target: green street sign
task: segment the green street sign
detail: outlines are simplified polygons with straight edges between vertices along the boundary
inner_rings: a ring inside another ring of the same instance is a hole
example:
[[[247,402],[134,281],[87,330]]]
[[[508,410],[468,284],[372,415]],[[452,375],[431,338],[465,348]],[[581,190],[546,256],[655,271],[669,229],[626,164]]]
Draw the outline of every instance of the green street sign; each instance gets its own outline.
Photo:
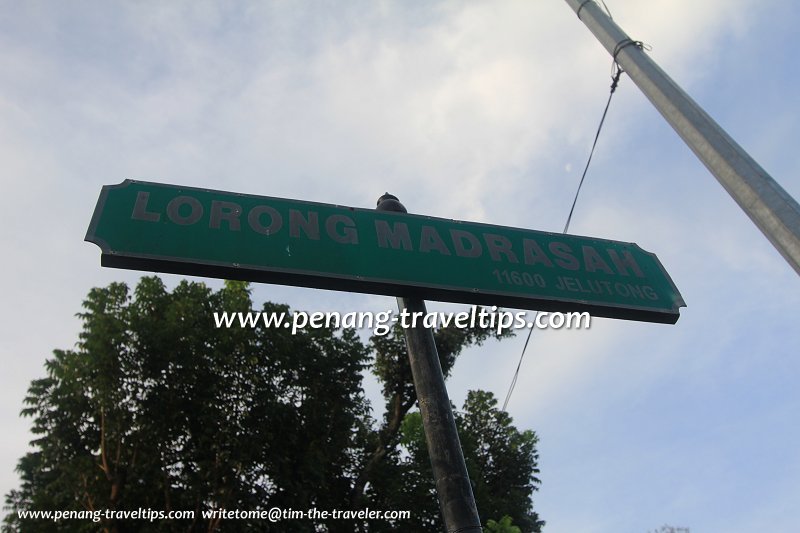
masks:
[[[272,283],[548,311],[586,311],[599,316],[675,324],[684,301],[656,256],[630,243],[443,219],[432,217],[128,180],[103,188],[85,239],[101,247],[103,266]]]

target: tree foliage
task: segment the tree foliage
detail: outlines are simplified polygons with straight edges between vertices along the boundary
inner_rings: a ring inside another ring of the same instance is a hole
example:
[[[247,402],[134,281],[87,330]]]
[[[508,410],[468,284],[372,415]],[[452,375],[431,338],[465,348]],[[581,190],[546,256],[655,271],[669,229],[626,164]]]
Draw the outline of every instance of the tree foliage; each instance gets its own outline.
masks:
[[[537,437],[532,431],[519,432],[511,423],[510,416],[496,408],[497,401],[491,393],[470,390],[461,410],[455,410],[455,417],[468,471],[482,524],[488,525],[496,517],[509,517],[505,523],[501,518],[500,524],[511,526],[512,519],[522,532],[540,531],[544,523],[533,509],[531,496],[539,484],[536,447]],[[439,511],[435,496],[433,477],[420,412],[414,411],[406,416],[402,424],[400,440],[401,450],[382,465],[383,473],[373,488],[377,494],[387,494],[394,500],[384,502],[405,508],[412,505],[415,510],[413,519],[406,524],[410,529],[434,531],[439,523]]]
[[[521,533],[521,529],[518,527],[513,525],[511,517],[506,514],[499,522],[492,519],[489,519],[484,529],[485,533]]]
[[[33,450],[19,460],[20,487],[7,495],[6,529],[12,531],[268,531],[438,530],[438,509],[418,415],[409,414],[416,400],[401,330],[363,342],[352,329],[306,328],[294,334],[283,328],[215,327],[213,312],[247,312],[253,307],[248,284],[230,281],[216,293],[201,283],[182,282],[170,293],[157,277],[144,277],[133,292],[120,282],[92,290],[84,303],[82,332],[74,350],[56,350],[46,364],[46,376],[31,382],[22,415],[32,418]],[[457,418],[482,520],[508,515],[525,531],[539,531],[540,523],[531,506],[531,494],[538,487],[534,433],[517,431],[489,393],[471,392]],[[264,520],[225,520],[201,515],[208,509],[267,510],[274,507],[300,510],[375,509],[412,511],[411,521],[293,520],[274,524]],[[18,519],[17,510],[143,510],[194,510],[195,520],[102,519],[98,522]],[[467,346],[498,336],[487,329],[451,329],[435,332],[442,368],[448,374],[460,352]],[[370,367],[382,383],[386,409],[382,422],[374,421],[362,387],[362,374]],[[288,306],[265,302],[261,310],[268,313],[290,313]]]

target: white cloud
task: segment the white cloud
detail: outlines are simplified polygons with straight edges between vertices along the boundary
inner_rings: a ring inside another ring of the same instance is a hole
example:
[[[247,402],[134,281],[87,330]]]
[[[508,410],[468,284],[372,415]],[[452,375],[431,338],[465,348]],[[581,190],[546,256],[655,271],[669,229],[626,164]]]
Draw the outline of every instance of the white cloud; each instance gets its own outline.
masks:
[[[420,4],[385,2],[327,6],[293,3],[94,4],[88,7],[24,4],[13,21],[0,21],[0,151],[6,197],[3,213],[4,296],[2,352],[11,371],[4,383],[2,425],[14,440],[3,451],[2,492],[17,483],[10,470],[25,448],[27,421],[16,418],[26,384],[42,373],[41,364],[52,348],[70,348],[79,327],[73,316],[89,288],[116,279],[136,280],[138,273],[100,269],[96,247],[81,242],[101,185],[134,178],[369,207],[385,189],[397,194],[412,212],[554,231],[561,230],[607,95],[611,59],[564,3],[508,1]],[[780,413],[779,403],[796,401],[780,378],[798,371],[788,358],[798,340],[790,314],[798,305],[797,278],[655,113],[626,77],[615,98],[573,222],[574,232],[637,242],[660,257],[690,305],[676,326],[656,326],[599,319],[590,332],[535,332],[510,409],[520,426],[543,430],[543,515],[552,530],[647,530],[671,518],[649,522],[624,504],[644,478],[635,468],[649,468],[664,480],[657,491],[638,500],[651,512],[672,489],[683,492],[668,508],[716,529],[693,496],[719,506],[712,491],[732,454],[704,474],[677,481],[668,472],[713,456],[712,444],[738,433],[724,427],[705,431],[689,405],[662,403],[652,392],[677,384],[722,410],[726,396],[761,398],[765,412]],[[789,181],[787,189],[798,192],[792,142],[797,128],[791,50],[770,45],[771,61],[763,62],[758,45],[766,31],[790,40],[797,9],[786,2],[607,1],[615,18],[632,37],[653,44],[652,56],[694,95],[717,109],[730,124]],[[524,341],[520,338],[464,354],[451,381],[451,396],[461,399],[468,388],[484,387],[503,397]],[[301,309],[320,310],[394,306],[392,299],[260,285],[256,296],[284,300]],[[685,415],[697,436],[613,432],[647,423],[649,409],[672,420],[674,431],[687,431],[676,419]],[[609,466],[576,464],[560,449],[589,454],[592,446],[624,473],[608,484]],[[789,520],[793,512],[778,499],[772,507],[737,511],[742,524],[754,524],[773,509]],[[592,515],[598,490],[604,490],[624,523]],[[772,401],[746,388],[748,374],[776,393]],[[614,453],[651,445],[660,437],[664,447],[629,458]],[[759,479],[754,489],[777,494],[785,480]],[[766,439],[786,440],[786,430],[765,425]],[[720,67],[740,61],[742,71],[722,76]],[[675,452],[674,462],[661,467],[658,461]],[[587,503],[582,515],[568,501]],[[748,420],[728,411],[732,424]],[[763,80],[770,90],[756,93]]]

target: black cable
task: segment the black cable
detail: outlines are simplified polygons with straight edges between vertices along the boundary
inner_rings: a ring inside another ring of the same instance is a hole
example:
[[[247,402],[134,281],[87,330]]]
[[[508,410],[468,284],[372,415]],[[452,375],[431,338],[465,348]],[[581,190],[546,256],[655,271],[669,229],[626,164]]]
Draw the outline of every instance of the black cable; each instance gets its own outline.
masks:
[[[614,61],[614,65],[618,66],[617,60],[617,56],[625,47],[633,45],[640,49],[644,49],[649,50],[651,49],[649,45],[645,45],[642,41],[635,41],[629,38],[625,38],[616,44],[612,56]]]
[[[589,168],[595,148],[607,114],[612,98],[617,86],[623,70],[616,66],[616,71],[612,78],[611,90],[597,130],[591,150],[577,189],[574,198],[569,214],[562,233],[566,234],[568,230],[573,215],[577,200]],[[615,61],[614,66],[617,65]]]
[[[605,3],[604,0],[600,0],[608,15],[609,19],[613,20],[613,18],[611,14],[609,9]]]
[[[616,62],[616,56],[622,48],[632,44],[641,47],[642,43],[638,41],[633,41],[627,39],[618,44],[614,52],[614,61],[612,64],[612,83],[610,89],[610,93],[601,118],[587,162],[582,175],[565,225],[562,233],[566,234],[570,224],[580,191],[584,182],[602,128],[614,93],[618,85],[621,76],[624,71]],[[522,352],[503,405],[503,411],[506,411],[507,406],[516,384],[521,367],[522,362],[534,328],[530,327]],[[534,319],[538,316],[534,313]]]
[[[576,12],[577,17],[580,19],[581,10],[583,9],[585,5],[594,0],[584,0],[578,8]],[[600,0],[608,15],[609,19],[613,19],[612,15],[611,15],[610,11],[604,1],[605,0]]]
[[[512,393],[515,387],[517,380],[521,367],[522,361],[532,334],[533,328],[529,328],[529,333],[524,344],[521,356],[520,358],[507,394],[505,398],[502,410],[505,411],[509,401]],[[534,312],[534,322],[538,313],[539,312]]]

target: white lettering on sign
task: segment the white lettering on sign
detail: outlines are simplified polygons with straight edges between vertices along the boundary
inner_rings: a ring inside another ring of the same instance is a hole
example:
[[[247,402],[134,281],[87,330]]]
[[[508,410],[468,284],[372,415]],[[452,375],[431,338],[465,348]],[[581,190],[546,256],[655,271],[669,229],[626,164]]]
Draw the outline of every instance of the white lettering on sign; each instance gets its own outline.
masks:
[[[374,221],[375,241],[378,247],[392,250],[468,258],[487,258],[496,263],[535,267],[539,270],[557,268],[584,274],[603,274],[642,278],[646,276],[631,252],[590,244],[576,245],[575,249],[565,242],[554,240],[543,246],[535,239],[524,237],[515,240],[512,234],[503,235],[490,231],[478,233],[464,229],[451,228],[441,232],[433,224],[423,224],[412,230],[408,222],[379,218]],[[318,211],[307,209],[286,209],[283,213],[274,207],[264,204],[255,205],[246,212],[239,203],[213,199],[207,207],[197,198],[187,195],[177,195],[168,202],[162,214],[149,206],[150,196],[149,192],[139,192],[132,209],[131,219],[151,223],[169,222],[182,226],[204,224],[215,230],[241,231],[243,227],[266,236],[274,236],[285,230],[291,238],[318,241],[324,236],[336,243],[348,245],[360,245],[359,229],[351,216],[339,213],[322,217]],[[632,283],[615,283],[558,275],[556,289],[569,292],[616,295],[636,299],[653,300],[659,298],[651,286]],[[515,271],[497,270],[496,278],[514,284],[528,284],[526,278],[515,275]]]
[[[180,195],[172,199],[166,206],[166,213],[169,221],[182,226],[190,226],[201,222],[206,214],[206,210],[201,202],[192,196]],[[254,232],[267,236],[278,234],[284,227],[284,216],[271,205],[255,205],[246,214],[247,226]],[[230,231],[241,231],[241,220],[244,213],[243,207],[235,202],[212,200],[209,208],[208,225],[209,229],[221,229],[226,228]],[[288,227],[289,235],[294,238],[320,239],[320,226],[319,213],[312,211],[303,212],[293,209],[288,209]],[[358,244],[358,235],[355,223],[349,216],[336,214],[325,218],[324,225],[326,235],[335,242],[345,244]],[[150,192],[138,192],[131,216],[133,220],[157,223],[161,221],[161,213],[150,211],[148,205]]]

